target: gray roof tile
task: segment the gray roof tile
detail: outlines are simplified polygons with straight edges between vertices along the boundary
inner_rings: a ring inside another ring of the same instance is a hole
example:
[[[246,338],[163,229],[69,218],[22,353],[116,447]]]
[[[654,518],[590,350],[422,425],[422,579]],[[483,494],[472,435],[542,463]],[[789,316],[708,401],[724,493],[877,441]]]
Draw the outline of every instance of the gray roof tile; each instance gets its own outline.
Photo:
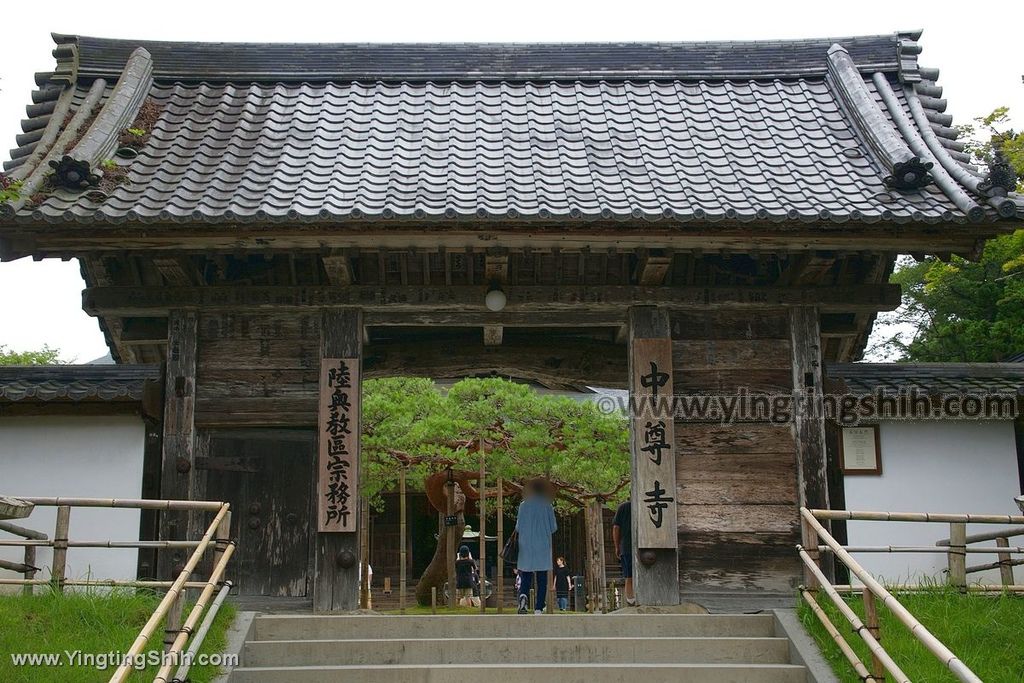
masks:
[[[153,55],[153,84],[148,94],[163,110],[140,157],[128,163],[128,180],[103,200],[61,190],[17,212],[16,221],[336,221],[348,218],[641,218],[653,220],[965,222],[967,216],[934,184],[913,191],[890,192],[882,180],[890,172],[868,146],[863,129],[826,76],[830,40],[746,43],[566,45],[262,46],[159,43],[56,36],[63,47],[55,80],[76,72],[74,101],[80,104],[93,78],[117,76],[131,51],[142,45]],[[911,34],[840,40],[861,72],[874,120],[893,122],[871,80],[873,70],[918,81]],[[936,101],[920,97],[934,121]],[[997,219],[996,211],[986,208],[985,219]]]

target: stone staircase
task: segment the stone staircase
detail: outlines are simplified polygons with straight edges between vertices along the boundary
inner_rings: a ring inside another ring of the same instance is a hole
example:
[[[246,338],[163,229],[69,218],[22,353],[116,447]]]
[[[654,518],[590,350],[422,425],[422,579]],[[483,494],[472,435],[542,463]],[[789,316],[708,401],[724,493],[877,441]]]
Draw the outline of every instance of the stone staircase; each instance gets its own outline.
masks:
[[[568,615],[377,616],[369,615],[258,615],[253,620],[242,649],[241,664],[230,673],[229,683],[399,682],[488,683],[530,682],[587,683],[635,682],[768,683],[804,683],[809,679],[805,667],[793,662],[789,640],[779,636],[773,615],[692,615],[658,614]]]

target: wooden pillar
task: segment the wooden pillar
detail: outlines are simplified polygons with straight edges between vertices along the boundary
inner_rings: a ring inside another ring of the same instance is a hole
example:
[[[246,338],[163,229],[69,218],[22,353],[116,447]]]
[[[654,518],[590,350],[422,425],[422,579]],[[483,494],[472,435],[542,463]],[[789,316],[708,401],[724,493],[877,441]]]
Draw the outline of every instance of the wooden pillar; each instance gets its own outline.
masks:
[[[602,603],[605,593],[606,580],[605,571],[605,554],[602,503],[597,499],[588,499],[584,511],[584,524],[586,540],[586,563],[584,575],[585,591],[588,603],[594,613],[602,611]]]
[[[966,523],[960,522],[950,523],[949,549],[948,558],[949,581],[951,585],[966,593],[967,587],[966,558],[967,537]]]
[[[313,584],[313,598],[314,610],[320,612],[356,610],[359,603],[359,534],[355,532],[317,532]],[[321,358],[362,358],[362,315],[360,309],[335,309],[322,312],[321,331]],[[360,528],[358,505],[355,501],[355,530]],[[358,413],[354,428],[358,435],[360,422]],[[357,396],[361,389],[358,385],[355,389]],[[356,458],[359,458],[357,438]]]
[[[825,421],[823,407],[823,379],[819,312],[816,307],[800,306],[789,310],[793,392],[796,403],[793,408],[793,427],[797,466],[799,504],[812,509],[829,509],[829,505]],[[834,566],[830,553],[821,558],[822,570],[830,580],[834,578]],[[809,571],[805,569],[805,583],[810,586],[814,583]]]
[[[680,601],[678,533],[678,494],[676,488],[676,465],[673,417],[671,411],[656,410],[634,415],[630,418],[632,463],[631,472],[633,583],[637,603],[643,605],[677,605]],[[669,318],[665,311],[653,306],[636,306],[628,309],[629,349],[628,355],[630,396],[634,398],[646,397],[655,402],[663,401],[665,406],[671,406],[672,386],[671,339]],[[663,429],[663,437],[652,436],[651,429]],[[667,444],[663,448],[645,451],[661,441]]]
[[[503,523],[504,512],[503,478],[498,476],[497,481],[496,515],[497,533],[497,547],[498,551],[496,567],[497,578],[496,576],[497,613],[501,614],[503,610],[504,590],[504,559],[501,553],[504,548],[504,521]]]
[[[173,310],[169,312],[162,448],[160,495],[161,499],[189,499],[194,488],[195,468],[195,408],[198,316],[195,311]],[[160,540],[188,540],[189,513],[181,511],[161,511],[160,516]],[[187,549],[167,548],[158,553],[158,576],[165,580],[173,580],[186,559]]]

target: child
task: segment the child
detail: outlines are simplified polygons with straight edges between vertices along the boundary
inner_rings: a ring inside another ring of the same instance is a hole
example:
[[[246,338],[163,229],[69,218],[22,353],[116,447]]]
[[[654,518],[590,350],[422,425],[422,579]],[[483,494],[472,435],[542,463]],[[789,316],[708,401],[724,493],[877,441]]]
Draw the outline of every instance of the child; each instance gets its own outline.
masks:
[[[570,571],[563,556],[559,556],[556,560],[556,566],[554,570],[554,580],[557,603],[559,610],[563,612],[567,610],[569,605],[569,594],[573,587],[573,583]]]

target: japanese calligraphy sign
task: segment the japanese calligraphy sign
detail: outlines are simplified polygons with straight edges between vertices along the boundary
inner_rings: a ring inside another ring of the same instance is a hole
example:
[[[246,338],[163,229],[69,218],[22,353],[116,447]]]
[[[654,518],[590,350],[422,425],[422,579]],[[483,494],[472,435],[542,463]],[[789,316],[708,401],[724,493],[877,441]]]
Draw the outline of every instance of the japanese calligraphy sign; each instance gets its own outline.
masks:
[[[634,470],[636,478],[634,490],[640,498],[633,502],[637,533],[636,546],[640,548],[676,548],[678,543],[677,535],[676,468],[672,398],[673,394],[671,340],[666,338],[632,340],[632,366],[634,376],[631,383],[634,403],[632,422],[633,455],[636,465]]]
[[[318,532],[355,532],[358,503],[359,461],[359,426],[360,422],[359,387],[360,362],[358,358],[342,359],[323,359],[321,366],[318,427],[319,431],[318,494]]]

